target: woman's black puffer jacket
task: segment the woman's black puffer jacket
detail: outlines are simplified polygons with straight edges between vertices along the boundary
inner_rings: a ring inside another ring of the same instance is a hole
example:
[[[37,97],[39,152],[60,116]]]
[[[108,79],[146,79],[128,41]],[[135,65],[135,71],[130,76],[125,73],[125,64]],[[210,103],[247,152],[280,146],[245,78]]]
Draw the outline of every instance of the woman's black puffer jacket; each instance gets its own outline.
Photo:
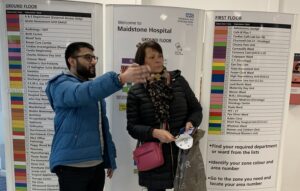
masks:
[[[141,142],[154,141],[160,141],[152,137],[152,132],[154,128],[160,128],[160,123],[155,117],[154,108],[148,93],[143,84],[134,84],[128,93],[127,104],[127,130],[132,137],[141,141]],[[185,127],[186,122],[191,121],[194,127],[198,127],[202,120],[202,108],[200,104],[189,86],[187,81],[180,75],[181,71],[178,70],[170,72],[171,78],[171,86],[174,98],[170,105],[170,109],[169,130],[174,136],[178,135],[180,128]],[[139,172],[139,185],[151,188],[173,188],[173,182],[177,165],[178,148],[173,141],[172,143],[162,145],[164,158],[165,162],[163,166],[144,172]]]

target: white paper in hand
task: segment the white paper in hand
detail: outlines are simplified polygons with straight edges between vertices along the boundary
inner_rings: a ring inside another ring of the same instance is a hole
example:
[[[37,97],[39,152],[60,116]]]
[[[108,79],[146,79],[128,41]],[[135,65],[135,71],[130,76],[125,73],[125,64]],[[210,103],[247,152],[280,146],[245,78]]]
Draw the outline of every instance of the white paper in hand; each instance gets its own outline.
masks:
[[[192,147],[193,143],[193,139],[189,134],[183,133],[184,134],[180,134],[178,138],[175,141],[175,143],[179,148],[184,150],[189,149]]]

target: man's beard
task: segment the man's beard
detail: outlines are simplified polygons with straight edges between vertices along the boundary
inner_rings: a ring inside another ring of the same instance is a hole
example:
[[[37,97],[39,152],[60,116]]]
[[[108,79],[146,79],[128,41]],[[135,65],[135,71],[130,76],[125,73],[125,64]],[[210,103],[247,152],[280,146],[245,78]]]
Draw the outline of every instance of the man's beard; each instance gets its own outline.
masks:
[[[95,66],[91,66],[88,68],[87,68],[83,66],[78,62],[77,67],[77,74],[83,77],[88,79],[89,78],[94,78],[96,75],[95,70]]]

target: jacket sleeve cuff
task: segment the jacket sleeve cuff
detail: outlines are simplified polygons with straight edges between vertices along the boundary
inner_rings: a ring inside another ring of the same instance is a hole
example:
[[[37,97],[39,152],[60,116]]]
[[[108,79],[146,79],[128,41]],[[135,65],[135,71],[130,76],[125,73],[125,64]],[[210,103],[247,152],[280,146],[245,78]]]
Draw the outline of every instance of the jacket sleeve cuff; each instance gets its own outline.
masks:
[[[122,88],[123,87],[123,83],[122,85],[120,78],[119,77],[120,74],[116,74],[118,73],[111,71],[113,72],[108,72],[110,73],[113,80],[113,81],[117,87]]]
[[[154,138],[153,135],[154,128],[149,128],[148,134],[149,138]]]

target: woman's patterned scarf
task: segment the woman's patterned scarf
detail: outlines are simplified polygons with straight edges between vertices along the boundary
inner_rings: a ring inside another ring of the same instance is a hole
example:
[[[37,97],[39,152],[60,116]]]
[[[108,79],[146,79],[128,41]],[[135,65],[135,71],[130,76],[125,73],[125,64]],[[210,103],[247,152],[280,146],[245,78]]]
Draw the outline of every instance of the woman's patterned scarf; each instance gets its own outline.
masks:
[[[162,72],[157,74],[152,74],[150,80],[147,81],[146,88],[151,98],[151,100],[154,106],[155,115],[159,122],[166,122],[169,118],[170,117],[169,108],[171,102],[173,98],[173,93],[171,88],[167,83],[168,79],[168,73],[165,67]]]

